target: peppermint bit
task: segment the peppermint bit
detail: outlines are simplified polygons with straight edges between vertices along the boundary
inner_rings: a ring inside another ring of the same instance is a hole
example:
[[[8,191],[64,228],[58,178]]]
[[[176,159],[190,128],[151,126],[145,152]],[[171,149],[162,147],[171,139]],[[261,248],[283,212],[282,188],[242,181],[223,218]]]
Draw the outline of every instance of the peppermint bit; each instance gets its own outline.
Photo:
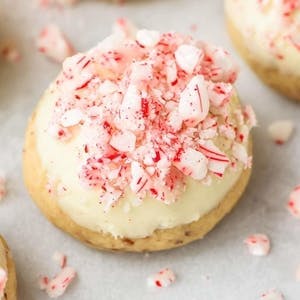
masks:
[[[0,201],[3,200],[4,196],[5,198],[6,192],[6,181],[5,177],[0,175]]]
[[[176,277],[173,271],[167,268],[163,269],[157,273],[149,277],[148,276],[147,282],[149,287],[155,287],[159,288],[166,287],[170,286],[173,282],[175,282]]]
[[[260,297],[261,300],[284,300],[284,297],[282,293],[274,289],[272,290],[270,290],[262,294]]]
[[[56,298],[63,295],[70,283],[72,282],[76,275],[76,271],[73,268],[66,266],[67,260],[66,256],[64,254],[57,252],[55,252],[53,256],[53,260],[59,262],[60,268],[61,266],[61,271],[55,276],[51,279],[47,276],[40,276],[38,282],[40,289],[45,291],[51,299],[52,298]]]
[[[287,207],[289,212],[296,218],[300,219],[300,185],[296,187],[295,187],[293,191],[291,193],[289,198],[288,205]]]
[[[65,254],[59,252],[55,252],[53,256],[54,257],[52,257],[55,262],[58,262],[60,267],[63,268],[65,267],[67,263],[67,259],[66,255],[63,255]]]
[[[72,45],[70,43],[66,38],[58,26],[53,24],[50,24],[43,28],[40,33],[37,39],[37,45],[38,51],[42,53],[47,57],[53,60],[53,61],[61,63],[68,57],[74,54],[74,50]]]
[[[262,234],[255,234],[248,236],[244,241],[244,242],[247,247],[250,254],[254,256],[265,256],[269,254],[270,250],[270,241],[268,237],[266,235]]]
[[[291,136],[292,132],[293,132],[294,126],[293,122],[289,120],[280,120],[274,122],[268,127],[268,131],[271,138],[276,144],[281,145],[287,142]]]
[[[296,281],[299,282],[300,282],[300,265],[299,265],[296,271]]]

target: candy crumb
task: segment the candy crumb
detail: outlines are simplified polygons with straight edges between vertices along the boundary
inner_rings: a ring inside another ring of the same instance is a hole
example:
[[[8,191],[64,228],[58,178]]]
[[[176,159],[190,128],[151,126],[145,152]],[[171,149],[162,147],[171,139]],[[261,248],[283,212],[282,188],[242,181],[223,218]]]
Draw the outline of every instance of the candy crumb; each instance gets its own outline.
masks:
[[[56,298],[62,296],[65,292],[68,287],[75,277],[76,276],[76,272],[73,268],[66,266],[66,261],[67,263],[66,257],[63,253],[55,252],[53,256],[53,260],[58,261],[60,265],[61,269],[61,271],[51,279],[47,276],[43,275],[39,276],[38,282],[40,289],[45,291],[51,299],[52,298]]]
[[[270,241],[268,237],[266,235],[262,234],[255,234],[248,236],[244,241],[244,242],[247,247],[250,254],[254,256],[265,256],[269,254],[270,250]]]
[[[260,300],[284,300],[284,297],[282,293],[274,289],[273,289],[271,290],[270,290],[264,293],[260,296]]]
[[[294,189],[291,193],[289,199],[287,207],[288,210],[291,214],[293,216],[296,218],[300,219],[300,185],[299,185],[294,188]]]
[[[44,27],[39,34],[36,44],[37,44],[38,51],[42,53],[47,57],[53,60],[53,61],[61,63],[68,57],[74,54],[74,50],[72,45],[70,43],[57,25],[51,24]]]
[[[67,259],[66,255],[63,255],[65,254],[59,252],[55,252],[53,256],[54,257],[52,257],[55,262],[58,262],[60,267],[63,268],[65,267],[67,263]]]
[[[300,265],[299,265],[296,271],[296,281],[299,282],[300,282]]]
[[[269,125],[268,130],[269,134],[271,138],[276,144],[281,145],[287,142],[291,136],[294,128],[294,124],[292,121],[288,120],[280,120],[274,122]]]
[[[3,200],[6,194],[6,181],[5,177],[0,175],[0,201]]]
[[[171,284],[175,282],[176,277],[173,271],[168,268],[166,268],[161,270],[157,273],[148,277],[147,282],[148,286],[150,287],[154,287],[158,288],[167,287],[171,285]]]

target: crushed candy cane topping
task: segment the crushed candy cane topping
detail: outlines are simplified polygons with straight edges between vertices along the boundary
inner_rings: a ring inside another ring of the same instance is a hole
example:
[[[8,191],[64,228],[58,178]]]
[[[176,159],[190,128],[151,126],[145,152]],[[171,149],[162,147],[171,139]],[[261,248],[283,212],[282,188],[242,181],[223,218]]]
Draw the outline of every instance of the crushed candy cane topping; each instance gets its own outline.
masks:
[[[164,268],[166,269],[163,269],[157,273],[149,277],[148,276],[147,283],[149,287],[154,287],[158,288],[167,287],[171,285],[171,284],[175,282],[176,277],[173,271],[168,268]]]
[[[300,185],[296,187],[295,187],[293,191],[291,193],[289,198],[288,205],[287,207],[289,212],[296,218],[300,219]]]
[[[74,50],[72,45],[70,43],[57,25],[51,24],[44,27],[41,31],[37,39],[37,45],[38,51],[42,53],[46,56],[54,61],[58,62],[62,62],[68,57],[74,54]]]
[[[113,34],[87,53],[80,53],[64,60],[63,69],[52,88],[57,96],[54,112],[48,130],[49,134],[63,143],[67,143],[78,135],[78,127],[83,130],[86,140],[77,154],[81,160],[79,178],[84,186],[99,189],[100,202],[109,208],[114,206],[129,186],[141,201],[148,195],[168,204],[174,202],[184,189],[186,176],[208,183],[211,176],[222,178],[227,169],[239,163],[247,168],[251,166],[251,159],[248,155],[247,146],[249,131],[256,123],[255,113],[248,105],[244,109],[235,101],[233,85],[237,76],[237,69],[228,53],[220,48],[195,40],[191,37],[172,32],[164,33],[146,30],[136,30],[130,22],[120,19],[117,23]]]
[[[67,259],[65,255],[61,253],[57,252],[55,252],[53,256],[53,260],[58,261],[60,265],[61,271],[54,277],[52,279],[47,276],[40,276],[39,279],[38,283],[41,290],[45,290],[49,297],[51,298],[55,298],[59,297],[63,295],[67,288],[76,276],[76,272],[73,268],[66,266]]]
[[[4,295],[4,293],[6,285],[8,279],[7,272],[2,268],[0,268],[0,298],[1,300]]]
[[[250,254],[254,256],[265,256],[269,254],[270,250],[270,241],[268,237],[266,235],[262,234],[254,234],[247,237],[244,242],[247,247]]]
[[[0,201],[5,197],[6,193],[6,180],[4,176],[2,175],[0,175]]]
[[[292,121],[286,120],[279,120],[281,121],[276,121],[269,125],[268,130],[269,134],[271,138],[276,144],[281,145],[287,142],[291,136],[294,128],[294,124]]]
[[[264,293],[260,296],[260,300],[284,300],[284,297],[282,293],[278,291],[273,289],[274,290],[270,290]]]

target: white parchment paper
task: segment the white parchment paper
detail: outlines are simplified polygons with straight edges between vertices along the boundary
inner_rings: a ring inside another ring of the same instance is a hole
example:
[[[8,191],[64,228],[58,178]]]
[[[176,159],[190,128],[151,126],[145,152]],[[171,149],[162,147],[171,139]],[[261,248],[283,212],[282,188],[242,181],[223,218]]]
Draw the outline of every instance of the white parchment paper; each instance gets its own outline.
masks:
[[[53,253],[58,250],[68,255],[70,265],[78,270],[78,277],[62,298],[67,300],[138,299],[245,300],[259,299],[259,295],[270,288],[277,288],[285,294],[287,300],[300,300],[300,283],[295,282],[295,271],[300,262],[300,223],[289,215],[285,207],[290,190],[300,182],[300,136],[299,127],[300,105],[288,101],[262,84],[234,52],[241,67],[241,72],[237,85],[242,100],[253,105],[257,112],[260,125],[254,132],[254,168],[251,182],[242,200],[232,213],[203,240],[173,251],[151,254],[147,259],[144,255],[132,254],[115,254],[99,252],[88,248],[57,229],[49,223],[31,201],[22,183],[21,158],[23,138],[27,119],[46,87],[59,71],[60,66],[48,61],[35,50],[34,40],[42,26],[50,22],[59,24],[78,50],[84,51],[109,34],[112,23],[118,17],[128,17],[141,27],[162,30],[175,30],[190,33],[190,26],[196,23],[198,30],[193,34],[198,38],[216,43],[234,51],[225,30],[222,0],[139,0],[120,6],[110,2],[86,1],[72,8],[64,10],[55,9],[49,10],[37,9],[33,0],[0,0],[0,37],[14,37],[24,57],[20,63],[13,65],[0,61],[0,169],[6,172],[8,180],[8,196],[0,205],[0,233],[5,236],[13,252],[17,267],[19,300],[40,300],[47,299],[46,295],[38,289],[36,282],[39,274],[53,274],[59,269],[51,259]],[[269,140],[266,128],[270,122],[278,119],[292,119],[296,124],[296,131],[289,143],[283,146],[276,146]],[[272,240],[272,252],[267,258],[251,257],[244,248],[243,239],[254,231],[268,234]],[[146,287],[146,278],[163,267],[171,267],[179,277],[174,285],[166,289],[153,292]]]

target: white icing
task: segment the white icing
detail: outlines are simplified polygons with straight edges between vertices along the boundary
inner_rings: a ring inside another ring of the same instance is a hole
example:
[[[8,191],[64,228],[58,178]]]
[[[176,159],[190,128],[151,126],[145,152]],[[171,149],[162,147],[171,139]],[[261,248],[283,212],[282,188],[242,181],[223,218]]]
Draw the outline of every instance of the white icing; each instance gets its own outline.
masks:
[[[82,147],[84,139],[84,130],[77,130],[72,139],[64,143],[48,135],[47,130],[50,121],[56,98],[55,92],[51,93],[47,92],[39,105],[35,120],[36,142],[37,151],[43,167],[51,182],[56,182],[57,188],[57,201],[62,210],[78,224],[91,230],[107,232],[116,237],[140,238],[151,235],[157,229],[163,229],[170,228],[195,221],[216,207],[238,180],[242,172],[242,168],[239,164],[235,171],[227,170],[222,181],[214,178],[211,185],[204,185],[192,179],[187,179],[187,186],[179,201],[169,205],[149,197],[140,202],[133,193],[128,191],[125,197],[120,200],[115,207],[108,210],[99,202],[99,191],[84,187],[78,177],[80,157],[77,153],[82,153]]]

